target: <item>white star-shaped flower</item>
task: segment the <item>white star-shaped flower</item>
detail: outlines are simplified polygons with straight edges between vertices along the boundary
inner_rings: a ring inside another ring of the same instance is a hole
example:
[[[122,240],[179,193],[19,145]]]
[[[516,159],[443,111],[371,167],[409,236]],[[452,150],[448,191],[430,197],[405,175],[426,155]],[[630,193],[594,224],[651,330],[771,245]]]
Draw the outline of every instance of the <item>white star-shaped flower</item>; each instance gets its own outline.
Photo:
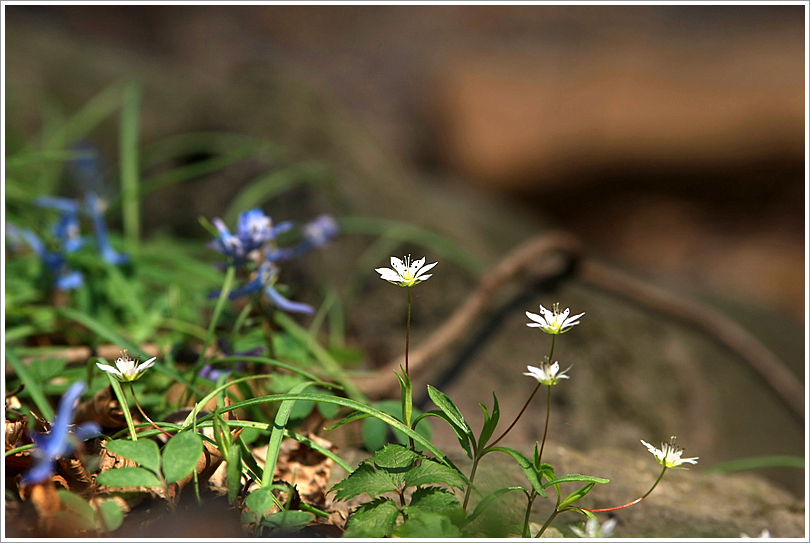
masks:
[[[139,358],[131,358],[125,350],[115,362],[116,367],[99,363],[97,363],[98,368],[114,376],[118,381],[125,382],[131,382],[137,380],[147,369],[153,365],[157,357],[153,357],[143,363],[139,363]]]
[[[687,458],[681,458],[683,449],[675,445],[675,436],[672,436],[669,443],[663,443],[660,450],[643,440],[640,440],[655,457],[658,463],[668,468],[678,468],[681,464],[686,463],[696,464],[699,457]],[[688,468],[679,468],[683,470]]]
[[[570,311],[567,307],[563,312],[559,312],[559,303],[554,303],[552,312],[540,305],[542,315],[535,314],[527,311],[526,316],[535,322],[526,323],[528,327],[536,327],[541,329],[548,334],[561,334],[566,332],[575,325],[580,323],[576,322],[584,313],[569,317]]]
[[[559,371],[560,367],[558,362],[554,362],[553,364],[544,363],[540,368],[532,366],[527,366],[528,371],[523,374],[535,378],[540,383],[544,385],[554,385],[558,383],[560,379],[568,379],[568,375],[564,375],[570,368],[567,369],[562,372]]]
[[[435,262],[426,266],[424,264],[426,259],[424,256],[422,259],[411,262],[410,256],[406,257],[404,263],[401,259],[392,256],[390,261],[393,269],[387,268],[378,268],[374,270],[381,274],[381,279],[385,280],[403,287],[409,287],[417,284],[431,277],[432,274],[424,274],[439,262]]]
[[[593,518],[589,518],[585,523],[584,530],[571,525],[570,529],[580,538],[606,538],[611,536],[617,523],[617,519],[613,518],[606,521],[600,526],[599,521]]]

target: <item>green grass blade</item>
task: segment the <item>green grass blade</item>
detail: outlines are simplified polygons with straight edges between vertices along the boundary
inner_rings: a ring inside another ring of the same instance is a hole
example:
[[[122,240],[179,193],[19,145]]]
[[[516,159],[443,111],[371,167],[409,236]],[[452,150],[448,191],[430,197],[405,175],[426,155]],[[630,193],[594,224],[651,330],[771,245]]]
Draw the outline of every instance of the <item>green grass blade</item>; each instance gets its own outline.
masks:
[[[54,417],[54,413],[39,384],[35,382],[24,363],[10,350],[6,348],[5,355],[6,361],[9,363],[21,381],[25,383],[25,388],[29,393],[41,416],[49,421],[53,421]]]
[[[122,198],[122,204],[123,226],[127,249],[133,254],[138,255],[140,232],[139,201],[139,193],[138,188],[139,180],[138,143],[141,92],[140,87],[134,83],[129,83],[124,90],[120,129],[120,182]]]
[[[288,421],[296,400],[283,400],[280,405],[273,423],[271,434],[269,441],[261,483],[262,487],[272,484],[281,444]],[[308,387],[314,384],[314,382],[305,382],[297,385],[290,390],[290,394],[296,394],[302,392]]]

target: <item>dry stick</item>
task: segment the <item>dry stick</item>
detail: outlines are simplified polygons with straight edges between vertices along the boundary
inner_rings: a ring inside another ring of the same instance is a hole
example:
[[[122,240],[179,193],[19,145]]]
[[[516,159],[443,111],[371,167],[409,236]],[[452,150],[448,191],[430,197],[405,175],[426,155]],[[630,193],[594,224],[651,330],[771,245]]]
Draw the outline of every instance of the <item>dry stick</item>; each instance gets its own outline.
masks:
[[[409,368],[412,375],[417,374],[426,368],[429,362],[446,353],[447,349],[468,335],[470,328],[478,317],[490,306],[493,296],[505,285],[518,276],[544,263],[543,259],[554,253],[561,252],[574,257],[579,253],[580,245],[578,238],[565,232],[552,232],[532,239],[513,250],[494,268],[483,276],[477,287],[441,327],[410,353]],[[370,377],[355,377],[356,382],[363,392],[374,399],[395,394],[398,389],[398,381],[394,373],[404,362],[404,356],[400,356]]]
[[[804,424],[804,389],[800,382],[776,355],[743,328],[708,306],[680,295],[673,295],[605,265],[582,259],[579,265],[577,277],[582,281],[607,292],[621,296],[696,326],[713,339],[729,348],[760,376],[765,383],[788,408],[798,421]],[[410,366],[414,375],[422,371],[430,360],[434,360],[464,337],[476,319],[486,310],[495,294],[508,283],[530,270],[536,280],[538,271],[532,269],[557,252],[574,257],[579,256],[581,244],[578,238],[565,232],[556,231],[536,236],[512,251],[493,269],[483,277],[476,288],[446,322],[410,354]],[[355,378],[361,390],[373,399],[394,394],[398,383],[393,372],[404,362],[401,356],[369,378]]]

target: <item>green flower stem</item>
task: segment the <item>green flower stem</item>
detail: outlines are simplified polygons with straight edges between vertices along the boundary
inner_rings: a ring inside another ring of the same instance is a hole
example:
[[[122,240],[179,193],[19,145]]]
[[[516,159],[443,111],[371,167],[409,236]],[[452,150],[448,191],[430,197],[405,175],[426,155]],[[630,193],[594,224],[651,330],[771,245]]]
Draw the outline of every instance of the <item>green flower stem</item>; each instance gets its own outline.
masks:
[[[411,312],[411,288],[406,286],[407,294],[407,311],[406,334],[405,359],[405,374],[407,379],[409,380],[409,367],[408,363],[409,343]],[[411,436],[409,439],[409,443],[411,450],[415,450],[415,444],[414,440]],[[405,421],[405,423],[408,427],[411,427],[411,421],[409,420]]]
[[[409,365],[408,361],[409,345],[410,326],[411,316],[411,290],[410,286],[406,287],[407,293],[407,312],[406,335],[405,358],[405,372],[408,377],[409,375]]]
[[[551,385],[548,385],[547,406],[547,411],[544,431],[543,438],[539,453],[538,460],[538,465],[542,460],[543,452],[548,430],[550,416],[551,402]]]
[[[538,383],[537,387],[534,390],[520,412],[515,419],[503,434],[488,446],[490,447],[494,446],[499,442],[507,435],[516,424],[528,407],[533,398],[536,394],[540,387],[541,383]],[[556,339],[556,335],[552,335],[552,344],[549,357],[549,363],[553,355]],[[547,413],[546,430],[548,426],[548,415]],[[407,353],[406,355],[406,365],[407,363]],[[545,441],[545,433],[544,435],[544,443]],[[550,406],[550,399],[549,401],[549,408]]]
[[[538,383],[536,387],[530,396],[527,401],[518,415],[505,432],[487,447],[488,448],[495,446],[499,442],[507,435],[516,424],[522,415],[526,410],[539,389],[540,389],[541,383]]]
[[[560,512],[559,510],[555,509],[543,526],[538,532],[535,536],[535,538],[540,538],[547,528],[551,523],[554,519]]]
[[[585,511],[588,511],[593,513],[598,512],[607,512],[621,509],[629,507],[636,504],[640,502],[644,499],[651,494],[654,489],[662,479],[668,468],[665,466],[658,478],[650,489],[642,496],[633,501],[623,505],[615,507],[610,508],[596,509],[591,509],[581,508]]]
[[[555,346],[557,334],[553,334],[552,337],[552,343],[549,356],[548,358],[548,362],[549,364],[553,364],[553,354]]]
[[[480,457],[477,453],[474,458],[471,473],[469,479],[469,484],[465,493],[465,496],[463,504],[463,508],[466,512],[467,507],[471,493],[477,469],[477,467],[482,455]]]
[[[138,439],[126,397],[118,381],[113,376],[106,372],[106,375],[110,383],[122,409],[132,440],[135,441]]]
[[[129,382],[130,387],[130,391],[137,407],[142,416],[155,428],[170,438],[173,436],[161,428],[146,414],[140,405],[134,390],[134,386],[132,382]]]
[[[522,537],[530,537],[529,522],[530,514],[533,502],[537,495],[536,491],[532,490],[531,494],[528,497],[527,509],[525,514],[523,528],[522,533]]]

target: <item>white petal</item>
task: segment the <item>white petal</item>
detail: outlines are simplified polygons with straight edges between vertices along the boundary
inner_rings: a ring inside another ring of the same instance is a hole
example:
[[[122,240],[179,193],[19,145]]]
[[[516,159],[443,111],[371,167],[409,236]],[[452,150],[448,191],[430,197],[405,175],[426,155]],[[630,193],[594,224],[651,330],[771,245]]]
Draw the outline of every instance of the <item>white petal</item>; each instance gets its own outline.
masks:
[[[122,358],[118,358],[116,361],[116,365],[120,374],[124,375],[128,373],[129,367],[130,367],[127,361],[126,361]]]
[[[142,371],[149,368],[150,367],[155,364],[156,357],[152,357],[152,358],[144,362],[140,365],[140,371]]]
[[[432,277],[432,274],[429,274],[415,278],[416,279],[420,281],[423,281],[428,279],[428,278]]]
[[[412,273],[416,273],[424,264],[427,257],[423,257],[422,259],[414,261],[411,265],[410,269]]]
[[[527,311],[526,312],[527,317],[539,324],[541,326],[546,326],[546,321],[540,315],[532,313],[531,313]],[[533,326],[535,325],[529,324],[527,325],[529,326]]]
[[[116,369],[111,366],[98,363],[97,362],[97,367],[103,371],[113,374],[118,375],[120,375],[120,372]]]
[[[375,269],[380,274],[382,279],[391,282],[397,282],[401,281],[401,276],[399,275],[393,270],[386,268]]]
[[[420,276],[434,267],[438,262],[434,262],[434,263],[428,265],[421,268],[416,275],[418,277]]]
[[[406,269],[404,262],[398,258],[391,256],[391,263],[392,267],[401,277],[405,273]]]

